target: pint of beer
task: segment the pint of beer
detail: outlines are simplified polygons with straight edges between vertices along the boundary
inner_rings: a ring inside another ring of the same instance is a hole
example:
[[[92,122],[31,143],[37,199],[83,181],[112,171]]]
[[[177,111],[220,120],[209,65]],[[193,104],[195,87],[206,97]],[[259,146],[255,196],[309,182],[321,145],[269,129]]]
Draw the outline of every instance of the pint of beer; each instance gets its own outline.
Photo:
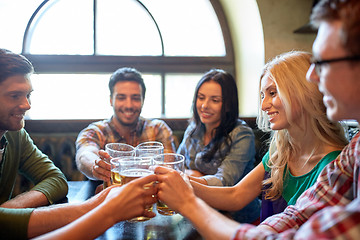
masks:
[[[122,157],[135,156],[136,152],[134,147],[130,145],[123,143],[109,143],[105,145],[105,151],[109,154],[111,158],[118,158]],[[116,170],[118,167],[117,162],[116,160],[113,164],[110,159],[111,169],[112,167],[111,174],[111,179],[110,183],[104,182],[104,187],[105,189],[108,185],[119,184],[116,180],[115,177],[117,170]]]
[[[154,173],[153,170],[150,170],[150,166],[152,166],[153,162],[151,157],[139,157],[129,156],[127,157],[123,157],[111,159],[111,164],[117,167],[112,168],[111,176],[113,184],[117,184],[122,185],[126,184],[135,179],[149,175]],[[146,221],[150,219],[149,217],[139,216],[128,221],[135,222]],[[145,210],[152,211],[152,205]],[[146,184],[144,188],[148,187]],[[148,184],[154,184],[150,183]]]
[[[162,166],[174,169],[179,172],[184,172],[184,156],[180,154],[170,153],[163,153],[165,154],[160,154],[154,157],[154,165]],[[159,200],[158,199],[157,206],[157,212],[163,215],[167,215],[170,216],[176,214],[176,212],[168,207],[167,205]]]

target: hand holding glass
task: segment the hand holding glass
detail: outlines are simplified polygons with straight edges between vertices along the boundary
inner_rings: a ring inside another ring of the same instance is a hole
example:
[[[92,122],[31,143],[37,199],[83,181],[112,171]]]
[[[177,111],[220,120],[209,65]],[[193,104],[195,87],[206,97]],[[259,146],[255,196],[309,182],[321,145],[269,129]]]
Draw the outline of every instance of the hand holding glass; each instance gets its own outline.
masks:
[[[123,185],[129,182],[138,178],[153,174],[153,170],[150,167],[153,165],[151,157],[139,157],[129,156],[127,157],[122,157],[111,159],[111,163],[114,168],[112,168],[112,174],[113,184]],[[142,221],[146,221],[150,219],[149,217],[139,216],[128,221],[136,221],[134,222]],[[152,206],[148,206],[146,210],[148,211],[152,211]],[[145,188],[148,186],[146,185],[143,187]],[[152,184],[154,183],[149,183]]]
[[[166,167],[171,168],[181,173],[184,173],[184,168],[185,170],[184,163],[184,156],[180,154],[170,153],[166,153],[164,154],[160,154],[154,157],[154,165],[162,166]],[[163,215],[168,215],[168,216],[176,214],[176,212],[168,207],[167,205],[163,203],[159,200],[157,203],[157,212]]]
[[[105,145],[105,151],[109,154],[111,158],[115,158],[131,156],[135,156],[135,148],[132,146],[127,144],[121,143],[109,143]],[[111,181],[109,184],[110,185],[114,184],[113,173],[111,173]],[[110,161],[112,170],[114,168],[116,167]],[[104,188],[106,188],[108,184],[106,183],[104,181]],[[113,172],[113,170],[110,171]]]

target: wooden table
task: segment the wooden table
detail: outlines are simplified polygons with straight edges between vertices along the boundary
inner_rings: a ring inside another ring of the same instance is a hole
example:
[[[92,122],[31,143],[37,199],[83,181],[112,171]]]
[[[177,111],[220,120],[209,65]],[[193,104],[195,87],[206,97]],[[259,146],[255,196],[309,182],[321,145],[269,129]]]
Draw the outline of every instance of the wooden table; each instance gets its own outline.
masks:
[[[156,208],[153,208],[157,215],[150,220],[143,222],[126,222],[128,221],[119,222],[109,229],[102,235],[97,238],[98,240],[104,239],[139,240],[181,240],[183,239],[192,240],[203,239],[188,220],[179,214],[176,214],[172,216],[164,216],[156,212]],[[102,182],[94,181],[69,181],[69,192],[67,196],[68,202],[81,202],[93,196],[96,188]]]

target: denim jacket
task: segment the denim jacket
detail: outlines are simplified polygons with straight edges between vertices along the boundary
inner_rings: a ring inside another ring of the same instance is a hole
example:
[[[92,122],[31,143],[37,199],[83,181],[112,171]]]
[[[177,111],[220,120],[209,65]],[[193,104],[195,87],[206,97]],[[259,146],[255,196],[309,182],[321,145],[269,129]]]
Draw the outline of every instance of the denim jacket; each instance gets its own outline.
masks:
[[[215,186],[231,186],[235,184],[254,168],[255,156],[255,139],[252,129],[243,121],[239,119],[234,129],[229,133],[232,142],[229,148],[224,142],[215,154],[213,159],[209,163],[205,163],[202,159],[205,150],[211,147],[212,141],[206,146],[204,146],[203,138],[205,129],[201,129],[195,132],[191,138],[190,133],[195,127],[195,123],[191,122],[184,133],[184,137],[177,151],[179,153],[185,156],[185,164],[188,169],[198,170],[200,172],[207,175],[202,177],[207,181],[208,185]],[[222,161],[221,155],[226,156]]]

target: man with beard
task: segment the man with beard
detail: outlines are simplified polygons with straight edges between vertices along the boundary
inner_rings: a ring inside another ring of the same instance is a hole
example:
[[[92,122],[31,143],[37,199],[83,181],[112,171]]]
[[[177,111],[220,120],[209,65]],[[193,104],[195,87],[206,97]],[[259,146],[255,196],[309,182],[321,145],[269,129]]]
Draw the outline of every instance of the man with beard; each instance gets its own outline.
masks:
[[[24,129],[24,116],[27,110],[31,109],[30,96],[33,91],[30,76],[34,70],[32,64],[24,57],[4,49],[0,49],[0,203],[1,213],[5,212],[9,210],[14,210],[18,214],[4,216],[0,214],[0,228],[3,228],[5,223],[18,227],[17,234],[26,235],[26,227],[32,210],[30,208],[48,205],[60,200],[64,198],[68,191],[68,187],[66,179],[63,173],[54,165],[52,161],[37,148],[28,134]],[[18,173],[24,176],[34,184],[34,187],[28,191],[13,197],[13,191]]]
[[[175,152],[175,147],[171,129],[166,124],[164,121],[155,119],[154,120],[146,119],[140,116],[144,101],[146,89],[142,76],[136,69],[125,67],[115,71],[110,78],[109,84],[110,96],[110,103],[114,111],[113,116],[109,119],[92,123],[86,128],[80,132],[76,141],[76,163],[79,170],[90,179],[95,180],[102,180],[109,183],[111,174],[111,167],[107,160],[109,157],[107,153],[102,150],[107,143],[125,143],[134,146],[147,141],[156,141],[161,142],[164,146],[164,152]]]
[[[267,218],[258,226],[247,224],[240,224],[224,217],[195,196],[192,190],[177,172],[159,167],[154,170],[158,175],[158,198],[171,208],[190,220],[205,239],[257,239],[360,239],[360,132],[354,136],[349,144],[345,147],[337,158],[325,166],[314,185],[302,194],[294,205],[289,205],[283,212]],[[323,94],[323,101],[326,107],[326,113],[328,118],[334,121],[353,119],[360,123],[360,0],[321,0],[312,11],[311,22],[318,27],[317,37],[313,45],[313,58],[312,63],[307,73],[308,80],[317,84],[319,89]]]

